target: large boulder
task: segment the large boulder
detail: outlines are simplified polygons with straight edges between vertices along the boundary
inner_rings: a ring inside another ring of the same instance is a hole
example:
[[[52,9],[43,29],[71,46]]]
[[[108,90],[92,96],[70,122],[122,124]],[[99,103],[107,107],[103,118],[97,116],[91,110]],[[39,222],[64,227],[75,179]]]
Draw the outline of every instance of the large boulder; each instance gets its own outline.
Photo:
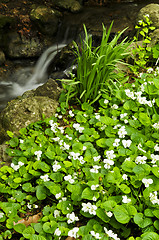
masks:
[[[25,127],[31,123],[41,120],[45,114],[45,117],[49,117],[55,114],[57,106],[58,106],[58,100],[61,90],[58,85],[56,81],[52,79],[50,79],[42,86],[41,86],[35,90],[28,91],[23,94],[22,96],[10,101],[5,109],[3,109],[0,115],[0,144],[4,142],[7,138],[6,131],[9,130],[17,134],[21,128]]]
[[[51,35],[51,36],[55,34],[57,31],[58,27],[58,23],[59,21],[57,16],[60,15],[57,11],[45,6],[39,6],[31,10],[30,16],[31,20],[36,24],[40,32],[42,32],[44,34]]]
[[[64,0],[66,1],[60,0],[54,0],[54,2],[55,6],[61,9],[72,12],[72,13],[76,13],[81,11],[82,7],[80,3],[78,2],[80,1],[74,0]]]
[[[1,113],[0,118],[1,123],[3,128],[11,131],[17,134],[20,129],[24,127],[27,127],[30,123],[35,122],[42,119],[43,115],[47,117],[53,116],[55,112],[58,105],[57,101],[53,100],[48,97],[40,96],[36,96],[34,97],[30,97],[22,99],[16,99],[11,101],[7,106]]]
[[[150,19],[153,23],[153,27],[154,26],[157,28],[159,28],[159,4],[151,3],[153,4],[149,4],[144,7],[139,11],[138,15],[137,20],[141,20],[144,19],[144,15],[147,15],[148,14]]]
[[[44,48],[45,44],[45,41],[43,44],[38,38],[38,37],[31,38],[27,38],[24,36],[23,36],[16,32],[9,32],[6,36],[5,52],[6,56],[10,57],[11,58],[24,58],[35,57],[39,56],[42,52]]]

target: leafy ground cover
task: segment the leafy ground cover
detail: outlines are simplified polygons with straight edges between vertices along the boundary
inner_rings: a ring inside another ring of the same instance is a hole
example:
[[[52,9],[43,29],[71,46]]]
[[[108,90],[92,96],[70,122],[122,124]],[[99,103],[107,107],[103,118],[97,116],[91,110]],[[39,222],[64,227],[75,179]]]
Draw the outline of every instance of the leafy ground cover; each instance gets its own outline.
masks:
[[[98,239],[107,240],[159,240],[159,198],[158,194],[159,188],[159,117],[158,113],[159,105],[159,66],[147,67],[142,65],[140,71],[132,78],[118,74],[117,81],[111,80],[105,91],[101,91],[98,101],[91,105],[89,101],[82,101],[81,94],[75,96],[82,102],[76,107],[66,104],[67,92],[63,92],[59,100],[60,104],[56,114],[50,118],[34,123],[19,131],[19,136],[14,136],[13,132],[7,132],[11,139],[8,142],[7,154],[13,158],[10,166],[1,166],[0,171],[0,240],[6,239],[57,240],[73,239],[90,240]]]

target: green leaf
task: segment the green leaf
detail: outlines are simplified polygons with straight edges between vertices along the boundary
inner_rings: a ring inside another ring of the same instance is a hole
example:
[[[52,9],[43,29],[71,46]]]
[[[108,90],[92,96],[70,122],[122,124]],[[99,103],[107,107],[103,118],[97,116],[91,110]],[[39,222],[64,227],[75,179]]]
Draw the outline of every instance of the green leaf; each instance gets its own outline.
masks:
[[[159,235],[157,233],[153,232],[147,232],[141,235],[141,240],[158,240],[159,239]]]
[[[114,209],[114,215],[116,219],[119,223],[125,224],[129,222],[131,218],[130,217],[128,211],[122,206],[117,205]]]
[[[139,121],[145,126],[150,126],[151,124],[151,120],[146,113],[144,113],[140,112],[139,115]]]
[[[143,214],[141,213],[136,213],[134,217],[134,221],[140,228],[144,228],[150,225],[152,225],[152,223],[153,223],[151,218],[145,218]]]
[[[92,199],[94,195],[93,191],[88,187],[84,189],[82,193],[82,198],[85,199],[92,200]]]
[[[83,112],[79,111],[76,116],[76,121],[79,123],[86,123],[87,121],[87,119],[83,116]]]
[[[97,208],[96,213],[97,216],[104,222],[108,223],[110,220],[110,219],[106,214],[104,210],[100,208]]]
[[[25,229],[24,230],[22,234],[23,234],[23,235],[26,239],[30,239],[32,234],[36,233],[35,232],[33,228],[29,226]]]
[[[36,196],[38,199],[39,200],[44,200],[46,197],[46,188],[42,185],[38,185],[36,188]]]
[[[14,225],[14,230],[17,232],[22,234],[26,227],[24,224],[19,223],[19,224]]]
[[[128,194],[132,191],[131,190],[126,184],[123,184],[119,185],[119,187],[123,193]]]
[[[111,200],[107,200],[109,201],[104,201],[106,202],[102,203],[101,207],[105,209],[105,211],[113,211],[113,210],[117,204],[116,201]]]
[[[56,221],[53,221],[53,220],[49,222],[45,222],[43,225],[43,228],[44,232],[48,233],[53,234],[57,227],[57,225]]]

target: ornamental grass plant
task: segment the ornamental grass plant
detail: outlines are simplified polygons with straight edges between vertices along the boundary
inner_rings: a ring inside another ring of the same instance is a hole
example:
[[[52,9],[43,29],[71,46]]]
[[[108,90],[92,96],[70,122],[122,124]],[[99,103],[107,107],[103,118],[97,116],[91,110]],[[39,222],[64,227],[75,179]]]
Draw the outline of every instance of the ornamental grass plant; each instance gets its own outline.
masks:
[[[85,39],[81,41],[80,47],[76,42],[74,42],[77,67],[77,74],[72,80],[68,80],[67,82],[69,86],[68,89],[68,99],[75,97],[82,103],[87,102],[90,104],[92,104],[97,101],[100,97],[103,91],[108,91],[114,87],[114,80],[117,80],[118,76],[114,70],[117,70],[117,64],[122,62],[124,64],[123,60],[129,54],[128,49],[129,43],[126,38],[119,43],[118,43],[122,35],[125,30],[121,32],[114,36],[114,37],[110,42],[110,35],[113,23],[112,21],[108,31],[103,24],[103,33],[101,43],[99,47],[93,47],[93,43],[92,36],[88,33],[85,25],[84,24]]]

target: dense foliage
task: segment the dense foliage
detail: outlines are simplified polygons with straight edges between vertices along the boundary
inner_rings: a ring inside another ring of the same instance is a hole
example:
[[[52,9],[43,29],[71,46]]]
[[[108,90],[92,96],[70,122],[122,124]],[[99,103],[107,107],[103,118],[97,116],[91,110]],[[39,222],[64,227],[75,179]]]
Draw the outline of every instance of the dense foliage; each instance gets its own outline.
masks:
[[[108,87],[104,93],[101,92],[96,107],[85,101],[81,105],[68,107],[66,103],[67,96],[64,91],[59,99],[60,105],[56,114],[50,118],[34,123],[19,131],[19,136],[14,136],[13,132],[7,132],[11,138],[8,144],[7,154],[13,159],[10,166],[1,166],[0,171],[0,239],[12,239],[51,240],[65,240],[68,236],[75,239],[90,240],[98,239],[107,240],[155,240],[159,239],[159,125],[159,69],[157,65],[152,68],[146,68],[129,80],[129,76],[125,76],[125,80],[111,82],[111,88]],[[121,85],[121,81],[126,82]]]

